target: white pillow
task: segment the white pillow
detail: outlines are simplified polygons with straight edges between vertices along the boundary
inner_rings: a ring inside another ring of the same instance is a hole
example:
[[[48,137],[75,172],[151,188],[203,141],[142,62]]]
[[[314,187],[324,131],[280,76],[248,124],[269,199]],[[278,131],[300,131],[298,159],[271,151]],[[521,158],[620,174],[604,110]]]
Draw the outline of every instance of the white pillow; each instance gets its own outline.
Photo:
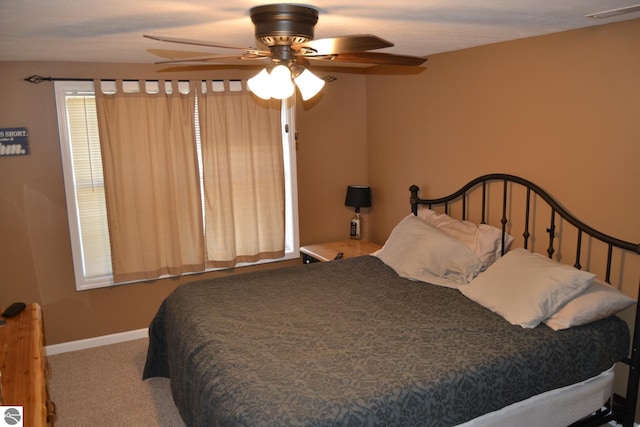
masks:
[[[595,278],[591,285],[581,293],[561,307],[555,314],[543,322],[556,331],[588,323],[608,317],[630,306],[636,302],[634,299],[625,295],[617,289],[608,284]]]
[[[443,231],[450,236],[455,238],[461,241],[479,257],[483,263],[484,269],[488,268],[491,264],[501,257],[502,249],[502,230],[487,224],[477,224],[467,221],[463,221],[455,219],[446,214],[439,214],[431,210],[424,206],[420,206],[418,210],[418,216],[424,219],[429,223]],[[514,239],[511,235],[505,232],[505,253],[508,251]]]
[[[558,308],[588,287],[592,282],[595,275],[552,260],[544,256],[519,248],[507,253],[465,287],[461,287],[460,291],[467,297],[500,315],[512,324],[527,328],[533,328],[556,312]]]
[[[374,254],[403,277],[432,283],[443,284],[442,281],[430,280],[435,277],[445,279],[456,284],[465,284],[472,280],[481,270],[482,264],[478,257],[461,242],[449,236],[415,216],[409,215],[397,224],[382,249]]]

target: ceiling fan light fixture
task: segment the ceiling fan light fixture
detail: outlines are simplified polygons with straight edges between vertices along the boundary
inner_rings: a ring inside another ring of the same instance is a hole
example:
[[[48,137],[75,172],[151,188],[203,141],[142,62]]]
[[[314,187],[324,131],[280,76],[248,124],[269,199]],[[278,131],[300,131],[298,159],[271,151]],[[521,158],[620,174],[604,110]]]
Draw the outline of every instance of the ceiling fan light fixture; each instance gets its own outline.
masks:
[[[248,88],[257,96],[263,99],[267,100],[271,98],[284,99],[291,97],[295,92],[295,88],[297,87],[304,102],[305,101],[314,97],[321,91],[325,84],[325,80],[318,77],[304,67],[291,64],[279,64],[269,66],[263,69],[256,75],[247,81]]]
[[[303,71],[297,75],[294,79],[295,83],[299,90],[303,101],[305,101],[312,98],[320,92],[325,85],[325,81],[315,75],[307,69],[303,69]]]
[[[267,100],[271,98],[271,77],[268,72],[266,67],[262,71],[252,78],[248,79],[247,83],[248,87],[254,94],[260,98]]]
[[[286,66],[281,64],[275,66],[271,72],[270,76],[271,96],[277,99],[285,99],[290,97],[294,94],[295,88],[293,83],[290,69]]]

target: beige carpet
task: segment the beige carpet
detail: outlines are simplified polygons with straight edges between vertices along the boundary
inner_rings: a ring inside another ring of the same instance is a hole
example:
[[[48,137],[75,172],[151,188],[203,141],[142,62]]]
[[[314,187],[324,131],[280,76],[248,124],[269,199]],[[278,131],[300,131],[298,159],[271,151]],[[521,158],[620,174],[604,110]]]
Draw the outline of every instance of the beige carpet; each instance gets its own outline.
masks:
[[[146,426],[175,427],[185,426],[173,402],[169,386],[169,380],[164,378],[154,378],[143,381],[142,376],[148,342],[147,338],[122,343],[73,352],[59,354],[48,357],[49,367],[48,387],[51,398],[56,406],[57,418],[56,427]]]

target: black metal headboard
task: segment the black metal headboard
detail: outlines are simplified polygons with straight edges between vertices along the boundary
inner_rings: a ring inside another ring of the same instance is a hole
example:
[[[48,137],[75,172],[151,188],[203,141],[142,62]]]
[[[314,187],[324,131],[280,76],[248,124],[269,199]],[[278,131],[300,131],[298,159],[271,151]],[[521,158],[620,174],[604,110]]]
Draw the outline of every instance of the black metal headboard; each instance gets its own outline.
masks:
[[[466,221],[469,210],[468,201],[471,192],[481,191],[479,223],[487,223],[487,206],[489,206],[489,184],[497,182],[502,184],[500,222],[503,235],[503,255],[505,236],[507,227],[512,220],[509,216],[510,196],[513,192],[513,185],[519,185],[525,188],[523,219],[521,219],[523,226],[522,235],[524,248],[528,249],[531,237],[530,228],[532,220],[532,201],[534,195],[545,201],[550,209],[549,223],[545,230],[548,235],[549,242],[546,251],[550,259],[554,254],[557,235],[556,222],[559,217],[576,228],[575,260],[574,267],[582,269],[581,260],[583,244],[583,235],[587,235],[605,244],[607,248],[606,265],[604,279],[610,283],[613,248],[640,254],[640,243],[634,243],[615,238],[591,227],[579,220],[567,210],[548,193],[537,185],[525,179],[513,175],[503,174],[489,174],[474,179],[455,192],[447,196],[433,199],[423,199],[418,196],[420,188],[413,184],[409,189],[411,193],[410,201],[412,213],[418,215],[418,205],[425,205],[429,208],[440,207],[448,214],[453,204],[461,204],[461,219]],[[640,375],[640,304],[636,304],[635,324],[631,355],[622,362],[630,366],[625,399],[617,395],[613,406],[576,425],[601,425],[596,423],[614,420],[626,426],[632,426],[634,422]]]

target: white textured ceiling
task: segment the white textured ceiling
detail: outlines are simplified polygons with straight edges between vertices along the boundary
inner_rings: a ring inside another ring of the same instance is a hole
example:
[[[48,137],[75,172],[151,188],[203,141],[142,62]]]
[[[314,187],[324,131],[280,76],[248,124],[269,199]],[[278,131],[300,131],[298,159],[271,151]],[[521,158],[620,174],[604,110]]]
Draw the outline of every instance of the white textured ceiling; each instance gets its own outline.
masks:
[[[143,38],[144,33],[211,41],[242,46],[255,46],[254,29],[249,16],[249,9],[254,6],[273,2],[246,0],[0,0],[0,61],[34,60],[151,63],[161,59],[147,50],[161,49],[228,54],[228,50],[200,48],[159,42]],[[382,50],[392,53],[422,56],[481,45],[608,23],[622,20],[640,18],[640,11],[604,19],[585,18],[586,14],[637,5],[639,0],[342,0],[314,0],[311,4],[319,9],[320,17],[315,29],[315,38],[354,34],[374,34],[395,43],[394,47]]]

